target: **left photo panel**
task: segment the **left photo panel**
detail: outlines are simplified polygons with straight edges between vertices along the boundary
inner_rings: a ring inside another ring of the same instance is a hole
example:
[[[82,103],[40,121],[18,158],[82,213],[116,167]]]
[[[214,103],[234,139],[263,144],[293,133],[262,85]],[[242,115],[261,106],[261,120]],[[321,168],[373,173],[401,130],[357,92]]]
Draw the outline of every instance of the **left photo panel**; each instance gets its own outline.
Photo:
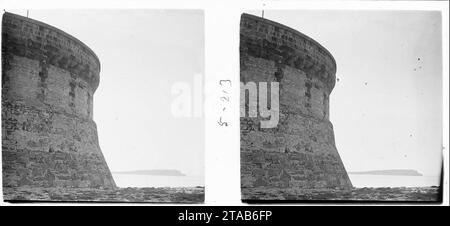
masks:
[[[204,61],[204,14],[202,10],[158,10],[154,9],[124,10],[10,10],[6,9],[2,17],[1,55],[2,81],[1,91],[2,153],[2,181],[4,201],[15,202],[41,201],[46,202],[103,202],[202,203],[204,199],[204,113],[203,107]]]

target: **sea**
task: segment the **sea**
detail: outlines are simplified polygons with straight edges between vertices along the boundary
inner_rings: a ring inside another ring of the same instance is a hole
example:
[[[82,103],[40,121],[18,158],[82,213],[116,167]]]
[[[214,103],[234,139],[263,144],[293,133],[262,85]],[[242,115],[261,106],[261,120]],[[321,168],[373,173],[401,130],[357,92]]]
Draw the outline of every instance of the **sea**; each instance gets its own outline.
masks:
[[[349,176],[353,186],[358,188],[367,187],[420,187],[439,186],[440,182],[440,176],[405,176],[383,175],[371,175],[353,174],[349,174]]]
[[[113,173],[114,179],[118,187],[187,187],[204,186],[204,176],[171,176],[149,175],[118,174]],[[350,179],[354,187],[360,188],[365,187],[420,187],[439,186],[440,180],[440,176],[404,176],[382,175],[371,175],[349,174]]]
[[[204,186],[204,176],[175,176],[145,175],[123,174],[111,173],[117,186],[125,188],[128,187],[189,187]]]

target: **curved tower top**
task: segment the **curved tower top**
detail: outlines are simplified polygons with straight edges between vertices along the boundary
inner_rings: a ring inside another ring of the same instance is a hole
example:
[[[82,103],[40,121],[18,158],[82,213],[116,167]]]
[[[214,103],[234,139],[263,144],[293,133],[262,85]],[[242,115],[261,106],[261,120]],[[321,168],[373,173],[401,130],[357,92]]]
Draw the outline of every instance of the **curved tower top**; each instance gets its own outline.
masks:
[[[39,21],[7,12],[3,14],[3,22],[4,46],[4,52],[40,61],[44,61],[49,64],[62,69],[66,70],[82,79],[95,91],[99,84],[100,61],[97,56],[89,47],[79,40],[71,35],[57,28]]]
[[[334,87],[335,84],[336,64],[335,60],[329,51],[316,41],[300,32],[282,24],[256,16],[248,14],[242,14],[241,19],[241,28],[240,32],[241,44],[241,50],[250,56],[266,59],[281,64],[289,66],[306,72],[307,76],[315,76],[327,86],[330,92]]]

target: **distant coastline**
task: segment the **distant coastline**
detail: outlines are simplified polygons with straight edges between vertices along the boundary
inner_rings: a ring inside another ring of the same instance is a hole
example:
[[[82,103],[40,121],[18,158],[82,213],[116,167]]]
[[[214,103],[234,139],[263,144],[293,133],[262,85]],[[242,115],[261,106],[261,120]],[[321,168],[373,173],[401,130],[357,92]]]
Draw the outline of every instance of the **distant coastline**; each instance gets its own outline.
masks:
[[[424,175],[415,170],[409,169],[395,169],[393,170],[380,170],[364,171],[360,171],[348,172],[350,174],[371,175],[381,175],[400,176],[422,176]]]
[[[170,169],[156,169],[152,170],[139,170],[127,171],[123,171],[111,172],[114,174],[122,174],[141,175],[149,175],[168,176],[186,176],[185,174],[178,170]]]

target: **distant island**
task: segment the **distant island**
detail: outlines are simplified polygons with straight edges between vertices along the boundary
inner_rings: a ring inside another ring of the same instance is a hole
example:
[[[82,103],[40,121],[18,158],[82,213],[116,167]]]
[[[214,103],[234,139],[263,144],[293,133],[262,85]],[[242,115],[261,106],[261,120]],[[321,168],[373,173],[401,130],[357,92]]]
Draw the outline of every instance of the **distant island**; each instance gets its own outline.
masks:
[[[187,176],[178,170],[170,169],[155,169],[153,170],[143,170],[125,171],[114,172],[112,173],[119,174],[123,174],[142,175],[150,175],[169,176]]]
[[[368,171],[350,172],[347,173],[351,174],[355,174],[374,175],[383,175],[402,176],[423,176],[422,174],[415,170],[409,169],[395,169],[391,170],[376,170]]]

